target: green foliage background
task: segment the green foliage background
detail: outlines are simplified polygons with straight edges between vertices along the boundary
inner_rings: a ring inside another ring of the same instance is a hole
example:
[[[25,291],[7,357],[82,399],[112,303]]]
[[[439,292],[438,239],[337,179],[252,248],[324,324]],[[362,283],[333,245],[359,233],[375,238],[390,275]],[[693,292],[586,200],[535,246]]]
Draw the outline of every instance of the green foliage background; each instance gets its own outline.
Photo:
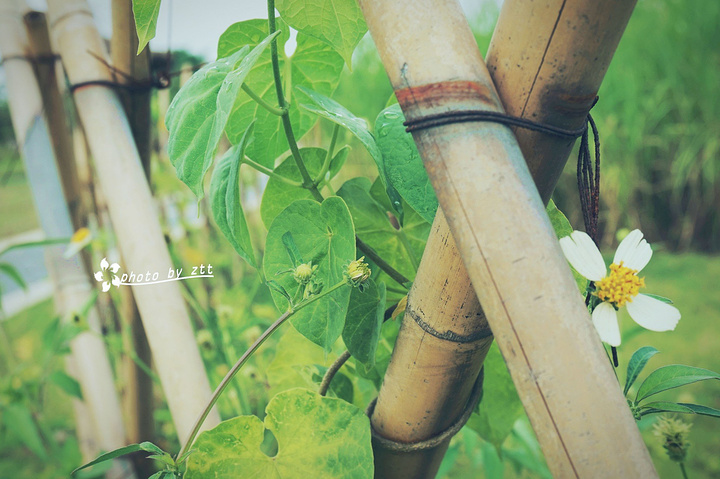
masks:
[[[603,160],[601,223],[604,249],[611,252],[617,229],[640,227],[656,248],[656,256],[645,271],[651,289],[673,299],[684,315],[675,333],[658,334],[638,329],[625,317],[621,363],[640,345],[653,344],[663,353],[652,359],[653,367],[678,362],[716,370],[720,369],[715,340],[720,307],[711,277],[720,278],[720,258],[698,253],[676,254],[687,249],[714,253],[720,249],[720,123],[718,91],[720,75],[720,4],[714,0],[687,3],[680,0],[640,1],[599,93],[600,101],[593,111],[601,133]],[[171,246],[178,267],[210,262],[216,267],[216,279],[211,285],[191,285],[193,315],[198,341],[212,384],[218,383],[232,362],[277,315],[270,292],[211,224],[204,231],[188,227],[189,235]],[[288,327],[255,355],[219,404],[224,419],[243,413],[264,417],[267,404],[276,393],[296,387],[316,388],[325,370],[343,350],[337,346],[328,353]],[[503,462],[494,447],[467,427],[453,441],[438,477],[548,477],[527,420],[522,417],[510,426],[510,436],[502,445]],[[0,426],[0,471],[17,478],[51,478],[78,465],[80,459],[70,414],[70,396],[49,384],[36,412],[58,443],[47,461],[37,461],[14,432]],[[387,104],[392,91],[371,39],[366,35],[353,56],[353,72],[344,69],[333,99],[371,124]],[[33,354],[42,348],[41,336],[53,314],[46,302],[7,321],[7,330],[14,354],[23,360],[21,370],[12,372],[0,363],[0,375],[11,390],[16,377],[34,386],[41,376]],[[387,364],[398,323],[389,322],[382,326],[375,365],[370,369],[352,360],[335,379],[330,394],[363,408],[372,399]],[[707,478],[720,476],[720,444],[712,418],[694,418],[688,467],[691,477]],[[29,200],[20,167],[4,183],[0,183],[0,236],[21,232],[37,224],[17,205]],[[349,143],[352,148],[341,175],[329,183],[338,192],[346,179],[377,171],[363,144],[342,128],[338,145]],[[153,162],[155,194],[181,196],[180,204],[194,202],[164,157]],[[572,159],[553,197],[577,228],[581,225]],[[155,402],[160,445],[167,450],[178,450],[167,408],[157,387]],[[684,389],[680,398],[668,393],[668,398],[720,407],[717,385],[702,383]],[[669,462],[649,429],[652,417],[640,423],[661,477],[677,477],[677,466]],[[481,52],[487,51],[496,12],[489,8],[484,19],[473,19]],[[308,146],[328,143],[333,125],[322,120],[300,141]],[[248,214],[247,219],[255,245],[263,245],[265,233],[259,210]],[[0,163],[0,179],[17,157],[6,143]],[[110,330],[106,340],[117,360],[121,350],[120,333]],[[250,192],[257,186],[255,174],[242,170],[240,179]],[[266,433],[261,448],[268,455],[278,447]],[[197,64],[198,59],[185,54],[190,63]],[[61,369],[60,359],[50,367]]]

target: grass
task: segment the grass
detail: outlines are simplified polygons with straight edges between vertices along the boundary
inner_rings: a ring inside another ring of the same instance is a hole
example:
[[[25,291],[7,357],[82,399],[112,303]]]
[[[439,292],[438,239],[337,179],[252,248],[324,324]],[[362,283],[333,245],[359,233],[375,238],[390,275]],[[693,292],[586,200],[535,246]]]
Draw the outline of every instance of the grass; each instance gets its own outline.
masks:
[[[81,461],[79,449],[75,434],[71,398],[54,385],[48,383],[42,394],[42,405],[36,405],[38,419],[57,447],[49,450],[50,460],[43,461],[33,455],[21,442],[16,431],[6,430],[0,414],[0,477],[14,478],[53,479],[59,477],[69,477],[69,472]],[[11,342],[11,353],[16,364],[11,376],[20,379],[28,385],[36,384],[38,377],[63,368],[63,359],[57,356],[48,367],[52,371],[42,370],[44,364],[41,352],[43,345],[42,335],[55,316],[52,301],[46,300],[2,322],[2,326]],[[10,372],[6,360],[1,360],[0,365],[0,385],[4,386],[0,392],[0,412],[5,402],[9,400],[9,390],[4,388],[7,384]],[[6,358],[3,353],[0,358]]]
[[[7,183],[0,185],[0,225],[0,238],[2,238],[21,233],[38,228],[39,224],[34,211],[32,198],[30,189],[27,183],[21,166],[17,166],[14,173],[7,179]],[[4,169],[0,168],[0,173],[4,173]],[[1,163],[6,166],[5,162]]]
[[[720,299],[715,281],[720,280],[720,256],[710,256],[692,253],[682,254],[657,253],[641,274],[645,276],[648,292],[661,295],[672,299],[681,312],[682,318],[674,332],[657,333],[644,330],[636,336],[622,344],[620,352],[621,370],[635,350],[646,345],[653,346],[661,352],[652,359],[638,381],[642,381],[653,369],[669,364],[682,364],[720,371],[720,357],[717,353],[718,326],[720,322]],[[693,424],[690,435],[692,445],[687,459],[688,475],[690,479],[720,477],[720,437],[717,433],[720,420],[703,416],[677,415],[682,419]],[[657,395],[658,400],[696,403],[720,409],[720,381],[705,381]],[[668,459],[657,438],[647,429],[643,434],[661,478],[680,478],[679,466]],[[634,328],[632,320],[626,316],[621,320],[625,336]],[[624,371],[619,371],[620,378],[624,379]]]

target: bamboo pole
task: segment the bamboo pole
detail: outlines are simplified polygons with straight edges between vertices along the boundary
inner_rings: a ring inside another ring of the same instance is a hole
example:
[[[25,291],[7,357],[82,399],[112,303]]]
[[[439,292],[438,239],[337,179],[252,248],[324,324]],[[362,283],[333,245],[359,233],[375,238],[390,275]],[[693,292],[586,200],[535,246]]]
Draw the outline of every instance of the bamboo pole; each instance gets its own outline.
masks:
[[[504,126],[481,123],[448,126],[419,132],[414,136],[441,203],[449,218],[494,332],[555,477],[655,477],[654,469],[615,380],[572,281],[519,150]],[[505,3],[490,55],[490,69],[498,80],[503,99],[514,106],[519,93],[521,115],[565,127],[581,126],[634,5],[615,2],[599,7],[586,3],[509,1]],[[399,100],[408,119],[451,109],[472,108],[500,111],[501,106],[468,27],[457,4],[428,0],[409,6],[380,1],[360,3]],[[463,354],[463,347],[444,353],[442,341],[420,331],[414,321],[405,320],[373,417],[373,425],[383,436],[402,441],[426,439],[454,420],[467,397],[473,374],[440,389],[445,377],[465,368],[472,369],[485,351],[479,346],[474,354]],[[480,333],[482,323],[471,324],[481,312],[468,293],[468,276],[451,261],[458,256],[440,210],[409,300],[409,312],[420,311],[424,321],[440,332]],[[549,196],[573,142],[565,140],[561,150],[556,139],[536,134],[519,137],[546,200]],[[433,477],[439,463],[439,458],[401,462],[376,447],[376,472],[381,477]],[[444,41],[427,46],[428,32]],[[423,409],[425,414],[409,417],[402,411]],[[430,247],[441,243],[444,253]],[[407,465],[419,467],[406,475]],[[387,23],[400,18],[401,25]],[[420,368],[412,362],[421,358]]]
[[[0,10],[0,50],[5,60],[5,72],[13,125],[22,155],[36,210],[46,236],[50,238],[69,237],[74,231],[65,199],[46,120],[43,114],[42,96],[30,62],[26,58],[32,55],[21,19],[19,3],[5,2]],[[75,373],[82,389],[84,401],[92,422],[96,450],[110,450],[126,445],[119,402],[114,389],[113,376],[104,343],[100,336],[100,325],[95,307],[89,309],[86,319],[90,330],[82,333],[71,341],[71,358],[68,362],[69,369]],[[56,307],[63,318],[69,321],[77,320],[77,314],[91,298],[91,287],[79,256],[68,259],[63,257],[63,247],[58,245],[45,247],[47,269],[53,282]],[[115,461],[116,472],[132,476],[125,461]],[[79,432],[87,431],[87,423],[80,417]],[[76,408],[76,412],[83,412],[81,408]]]
[[[137,52],[138,40],[132,8],[132,2],[125,0],[112,0],[112,15],[113,29],[110,46],[112,64],[115,69],[115,81],[125,84],[133,82],[137,85],[150,85],[152,80],[150,65],[151,56],[149,45],[138,56]],[[150,179],[151,139],[151,115],[150,102],[152,94],[152,88],[145,89],[122,90],[118,92],[130,125],[131,129],[146,176]]]
[[[107,199],[110,216],[116,232],[121,253],[125,261],[124,270],[128,272],[157,272],[162,275],[173,267],[154,208],[153,202],[127,122],[115,93],[110,88],[100,85],[89,85],[75,90],[74,97],[79,115],[86,133],[100,185]],[[181,443],[185,441],[195,421],[211,396],[209,382],[197,349],[187,310],[176,281],[146,286],[132,286],[165,394]],[[84,0],[50,0],[47,5],[54,37],[71,83],[100,80],[112,80],[109,70],[97,57],[106,58],[104,46],[95,26],[87,4]],[[220,422],[217,413],[213,412],[206,423],[208,429]]]
[[[149,46],[137,56],[138,39],[132,9],[132,3],[126,0],[112,0],[113,30],[110,47],[113,67],[117,70],[115,80],[120,83],[133,83],[141,85],[150,85],[151,79]],[[153,413],[153,380],[144,372],[130,355],[124,354],[123,360],[124,389],[123,393],[124,407],[129,440],[135,443],[153,440],[155,432]],[[145,90],[120,91],[120,96],[143,167],[144,172],[149,184],[151,172],[151,115],[150,104],[152,89]],[[138,358],[147,365],[151,364],[152,356],[136,302],[131,290],[127,289],[121,297],[122,319],[129,334],[123,334],[124,350],[134,351]],[[144,455],[134,456],[136,469],[142,470],[145,475],[151,475],[153,471],[153,463],[144,459]]]
[[[79,181],[75,164],[72,138],[58,83],[56,63],[51,45],[45,13],[34,11],[30,11],[23,16],[32,54],[36,59],[34,65],[46,116],[56,158],[61,175],[64,193],[75,229],[85,225],[85,213],[82,208]]]

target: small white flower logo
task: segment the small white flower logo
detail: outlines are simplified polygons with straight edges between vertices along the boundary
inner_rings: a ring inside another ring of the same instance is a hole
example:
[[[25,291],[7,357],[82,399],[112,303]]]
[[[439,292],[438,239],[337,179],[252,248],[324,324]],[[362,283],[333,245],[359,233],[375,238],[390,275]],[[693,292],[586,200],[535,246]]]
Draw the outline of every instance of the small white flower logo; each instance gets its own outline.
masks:
[[[103,258],[100,265],[101,266],[101,270],[95,273],[94,277],[98,282],[102,282],[102,291],[105,292],[109,291],[111,284],[117,287],[121,285],[120,278],[116,274],[121,267],[116,263],[110,265],[106,258]],[[106,281],[106,277],[111,276],[111,281]],[[106,273],[109,269],[110,273]]]

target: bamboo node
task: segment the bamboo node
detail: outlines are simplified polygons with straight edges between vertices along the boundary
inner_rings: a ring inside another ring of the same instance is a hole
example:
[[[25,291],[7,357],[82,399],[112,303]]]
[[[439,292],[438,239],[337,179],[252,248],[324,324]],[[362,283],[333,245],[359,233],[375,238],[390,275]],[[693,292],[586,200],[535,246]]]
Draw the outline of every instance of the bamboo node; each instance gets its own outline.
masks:
[[[480,402],[483,394],[484,367],[481,369],[475,382],[470,396],[462,413],[453,424],[444,430],[429,438],[421,441],[411,442],[400,442],[389,439],[379,434],[371,424],[371,433],[373,442],[378,444],[385,449],[395,452],[408,453],[431,449],[435,448],[451,438],[460,431],[469,419],[472,413]],[[371,418],[377,401],[377,397],[369,403],[366,411],[366,415]]]

